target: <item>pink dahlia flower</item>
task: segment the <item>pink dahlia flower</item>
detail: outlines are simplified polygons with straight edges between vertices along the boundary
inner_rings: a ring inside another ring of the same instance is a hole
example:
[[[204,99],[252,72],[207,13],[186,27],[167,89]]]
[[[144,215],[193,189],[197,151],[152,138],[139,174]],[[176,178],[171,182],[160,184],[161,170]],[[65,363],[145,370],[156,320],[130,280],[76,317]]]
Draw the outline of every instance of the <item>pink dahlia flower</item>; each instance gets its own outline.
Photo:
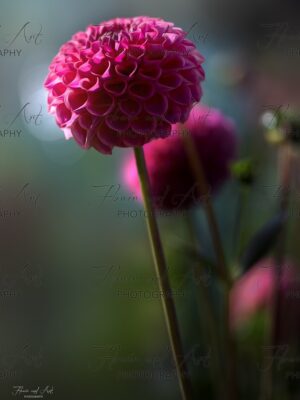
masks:
[[[257,313],[263,310],[271,312],[272,306],[272,300],[275,290],[275,261],[272,259],[263,259],[255,265],[243,276],[234,284],[231,294],[230,304],[231,322],[233,329],[243,325],[247,322]],[[278,338],[286,338],[288,333],[289,337],[293,332],[298,336],[300,329],[300,286],[299,273],[295,265],[290,262],[286,262],[282,267],[282,271],[279,288],[279,295],[280,301],[279,305],[280,319]]]
[[[73,137],[82,148],[92,147],[103,153],[111,153],[113,146],[128,147],[143,145],[155,137],[164,137],[170,134],[171,124],[183,122],[187,119],[193,103],[199,101],[202,93],[200,83],[204,78],[204,72],[201,65],[204,60],[192,42],[186,38],[186,33],[181,29],[161,19],[148,17],[137,17],[133,18],[119,18],[88,27],[85,32],[80,32],[74,35],[71,40],[63,45],[51,63],[45,85],[48,91],[48,102],[49,112],[55,115],[58,126],[63,129],[67,139]]]
[[[171,134],[168,138],[155,140],[144,147],[146,161],[150,180],[153,198],[157,208],[168,209],[183,209],[191,206],[200,200],[197,184],[187,156],[179,125],[173,125]],[[182,134],[190,134],[192,137],[203,166],[207,181],[211,192],[215,192],[228,177],[230,173],[229,165],[236,155],[236,138],[234,126],[230,119],[226,118],[220,111],[200,105],[195,105],[192,110],[187,121],[184,126],[186,131]],[[125,161],[122,173],[123,180],[128,188],[137,196],[141,198],[140,186],[134,158],[131,154]]]

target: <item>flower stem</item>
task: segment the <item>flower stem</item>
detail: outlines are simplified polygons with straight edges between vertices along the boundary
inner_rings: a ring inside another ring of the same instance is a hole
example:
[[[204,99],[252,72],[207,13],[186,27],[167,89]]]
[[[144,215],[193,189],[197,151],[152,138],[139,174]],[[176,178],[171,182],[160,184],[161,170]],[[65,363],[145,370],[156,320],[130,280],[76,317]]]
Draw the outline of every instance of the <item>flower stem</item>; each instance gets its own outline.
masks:
[[[271,311],[271,322],[269,335],[267,339],[269,343],[268,344],[269,352],[265,357],[263,361],[267,365],[270,356],[275,357],[276,348],[279,344],[280,336],[280,310],[281,306],[280,301],[280,285],[282,270],[286,248],[287,223],[285,222],[278,238],[275,253],[274,284],[274,290],[272,298]],[[284,144],[280,147],[278,155],[279,191],[280,195],[279,202],[279,211],[282,213],[287,214],[291,187],[293,160],[293,154],[291,146],[288,144]],[[273,363],[271,367],[266,369],[265,373],[262,377],[262,390],[261,399],[266,400],[272,400],[274,393],[274,383],[275,363]]]
[[[147,214],[147,225],[149,236],[159,287],[162,294],[162,303],[168,332],[173,356],[176,367],[182,398],[184,400],[192,400],[192,388],[183,349],[176,313],[174,301],[171,290],[167,267],[160,236],[151,195],[148,172],[146,166],[143,147],[134,148],[134,150],[137,168],[141,185],[144,203]]]
[[[236,216],[234,225],[233,244],[233,256],[235,264],[238,265],[243,252],[245,247],[246,238],[245,237],[245,230],[243,224],[244,218],[244,214],[248,207],[249,195],[250,190],[248,186],[244,186],[241,184],[239,184],[238,193],[238,203],[237,208],[238,208]]]
[[[199,193],[201,197],[203,206],[208,224],[213,245],[216,256],[219,276],[224,284],[224,329],[225,355],[227,366],[227,384],[227,400],[237,400],[236,372],[236,357],[235,344],[232,335],[230,324],[230,317],[229,308],[230,298],[231,278],[226,266],[226,262],[218,226],[214,211],[209,194],[209,190],[202,164],[192,138],[185,130],[183,125],[182,128],[182,137],[192,170],[193,170],[198,186]]]
[[[211,347],[212,357],[211,374],[212,384],[217,399],[223,399],[226,388],[221,358],[220,345],[220,339],[218,333],[219,332],[217,319],[211,296],[210,290],[205,283],[201,274],[206,270],[200,257],[197,265],[193,262],[193,271],[196,283],[199,288],[197,292],[201,306],[199,313],[203,320],[203,326],[207,327],[206,335]],[[186,224],[189,235],[189,239],[195,248],[196,250],[199,246],[196,236],[195,229],[191,212],[189,212],[186,218]]]
[[[210,200],[209,186],[208,186],[203,169],[202,164],[196,149],[195,148],[192,137],[184,131],[182,133],[182,138],[184,142],[185,148],[189,158],[190,165],[196,178],[200,195],[206,216],[214,249],[216,254],[217,260],[218,272],[220,277],[226,284],[226,285],[230,286],[231,280],[227,270],[226,265],[225,257],[223,249],[216,219],[212,204]]]
[[[273,302],[272,340],[274,346],[278,344],[280,324],[279,316],[280,288],[280,283],[283,263],[286,250],[286,237],[287,223],[285,222],[278,238],[275,253],[276,268],[275,269],[275,286]],[[289,200],[291,188],[292,169],[293,163],[293,157],[291,145],[287,145],[282,147],[279,153],[279,172],[280,176],[279,178],[281,187],[280,188],[280,192],[281,194],[279,202],[279,211],[284,214],[287,214],[289,204]]]

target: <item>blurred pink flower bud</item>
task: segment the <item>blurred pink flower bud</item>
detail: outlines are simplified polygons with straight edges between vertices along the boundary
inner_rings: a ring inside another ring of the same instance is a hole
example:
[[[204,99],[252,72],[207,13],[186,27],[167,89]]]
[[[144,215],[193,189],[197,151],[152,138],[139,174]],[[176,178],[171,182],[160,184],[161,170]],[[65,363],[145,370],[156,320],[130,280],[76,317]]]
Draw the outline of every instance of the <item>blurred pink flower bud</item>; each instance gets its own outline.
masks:
[[[168,138],[155,140],[148,144],[144,148],[146,161],[150,179],[152,192],[156,207],[164,209],[185,209],[201,201],[195,177],[189,162],[181,135],[190,134],[193,139],[203,166],[210,191],[207,195],[215,192],[230,175],[230,162],[235,158],[236,150],[236,141],[235,128],[231,120],[224,116],[220,111],[197,104],[193,108],[185,125],[186,132],[180,133],[180,125],[173,125],[171,134]],[[140,186],[134,158],[131,154],[125,161],[122,172],[123,180],[131,192],[141,198]]]

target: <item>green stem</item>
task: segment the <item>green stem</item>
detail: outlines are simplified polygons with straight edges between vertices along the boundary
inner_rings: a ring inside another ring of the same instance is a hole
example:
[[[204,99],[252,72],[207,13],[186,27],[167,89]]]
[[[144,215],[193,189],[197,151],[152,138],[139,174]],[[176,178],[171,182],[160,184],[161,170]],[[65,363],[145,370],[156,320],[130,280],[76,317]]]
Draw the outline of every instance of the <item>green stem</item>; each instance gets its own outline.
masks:
[[[208,186],[202,164],[192,138],[191,135],[186,132],[182,124],[182,137],[192,170],[194,174],[198,185],[198,189],[202,202],[208,224],[213,245],[217,260],[217,264],[219,276],[224,283],[224,326],[225,330],[224,334],[225,348],[225,356],[227,364],[227,384],[227,400],[237,400],[236,361],[235,346],[231,331],[229,307],[230,299],[231,278],[226,266],[226,262],[218,226],[211,200]]]
[[[274,290],[271,307],[271,319],[270,330],[268,338],[268,345],[272,356],[275,351],[279,341],[280,319],[280,284],[283,264],[286,250],[286,237],[287,223],[285,222],[278,238],[275,253],[274,284]],[[292,174],[293,158],[292,149],[289,144],[283,144],[279,150],[279,160],[278,164],[280,197],[279,202],[279,211],[282,213],[287,213],[289,204],[289,199]],[[272,400],[274,393],[274,385],[275,363],[273,363],[271,367],[266,369],[265,375],[262,376],[262,390],[261,399],[266,400]],[[268,354],[265,358],[263,363],[267,364],[270,354]]]
[[[151,196],[148,172],[146,166],[143,147],[134,148],[136,163],[141,185],[144,203],[147,214],[147,225],[149,236],[159,287],[162,294],[162,303],[168,332],[173,356],[176,367],[182,398],[184,400],[192,400],[192,388],[183,349],[176,313],[174,301],[171,290],[167,267],[159,232],[153,204]]]
[[[219,276],[226,284],[227,286],[231,286],[231,279],[227,270],[226,265],[225,257],[216,219],[212,204],[210,198],[209,187],[206,180],[202,164],[196,149],[194,145],[192,137],[190,135],[183,131],[182,136],[187,154],[189,159],[190,165],[196,178],[197,183],[199,192],[202,202],[208,224],[213,245],[217,259],[217,263]]]
[[[193,270],[195,278],[200,290],[197,290],[197,294],[199,298],[199,303],[201,304],[200,315],[203,321],[203,324],[207,326],[207,330],[206,335],[211,347],[212,353],[212,360],[213,364],[211,367],[211,375],[213,387],[216,395],[220,400],[223,399],[226,388],[222,366],[220,347],[220,342],[218,334],[219,330],[218,327],[218,323],[209,290],[202,281],[201,269],[204,271],[203,261],[199,258],[199,265],[193,264]],[[198,245],[191,213],[188,213],[186,220],[190,240],[197,250]],[[217,381],[221,384],[216,384]]]
[[[245,230],[243,224],[245,211],[247,210],[249,197],[249,187],[239,184],[238,195],[238,210],[236,216],[234,228],[233,243],[233,256],[235,264],[238,265],[243,252],[245,248]]]
[[[282,271],[282,267],[286,251],[287,223],[285,222],[278,238],[275,253],[275,286],[273,304],[273,315],[272,338],[273,345],[278,344],[280,324],[279,316],[280,290],[280,283]],[[279,209],[282,214],[287,214],[289,203],[289,196],[291,189],[292,166],[293,162],[292,149],[288,144],[281,149],[280,155],[281,159],[279,163],[279,169],[281,186],[280,190],[281,196],[280,198]]]

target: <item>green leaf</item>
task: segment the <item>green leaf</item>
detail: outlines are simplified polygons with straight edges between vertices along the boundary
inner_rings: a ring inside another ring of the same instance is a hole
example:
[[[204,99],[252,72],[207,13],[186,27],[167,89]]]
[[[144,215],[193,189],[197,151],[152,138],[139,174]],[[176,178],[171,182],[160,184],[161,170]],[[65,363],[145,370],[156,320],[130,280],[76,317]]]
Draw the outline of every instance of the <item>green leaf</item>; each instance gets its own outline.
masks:
[[[262,227],[254,236],[251,240],[241,259],[241,265],[245,271],[249,269],[258,261],[268,253],[276,243],[276,241],[285,223],[287,218],[287,214],[282,212],[275,216]]]

